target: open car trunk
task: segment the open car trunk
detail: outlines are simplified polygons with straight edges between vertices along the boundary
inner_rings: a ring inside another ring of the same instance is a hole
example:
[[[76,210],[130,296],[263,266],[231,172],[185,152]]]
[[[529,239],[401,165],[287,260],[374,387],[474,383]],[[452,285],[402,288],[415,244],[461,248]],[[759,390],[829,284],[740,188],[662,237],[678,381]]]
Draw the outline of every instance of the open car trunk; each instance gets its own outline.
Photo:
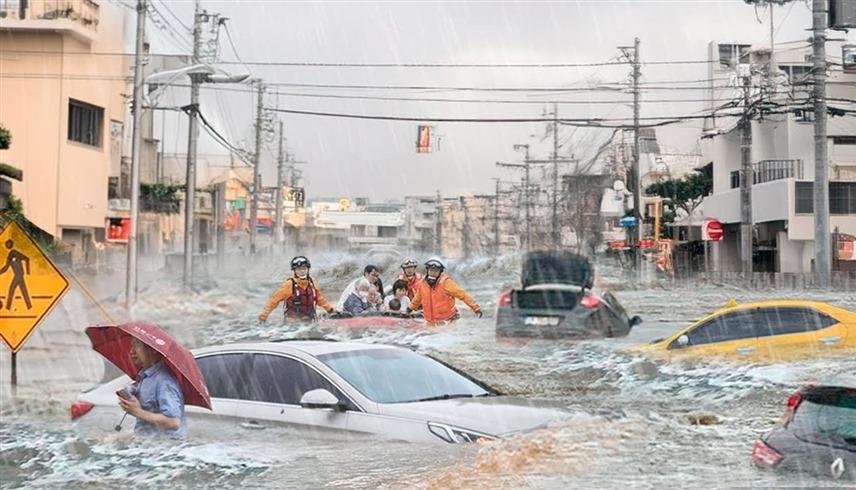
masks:
[[[578,254],[559,252],[531,252],[524,256],[522,267],[521,280],[523,289],[536,285],[555,284],[576,286],[589,289],[593,286],[593,269],[586,258]]]

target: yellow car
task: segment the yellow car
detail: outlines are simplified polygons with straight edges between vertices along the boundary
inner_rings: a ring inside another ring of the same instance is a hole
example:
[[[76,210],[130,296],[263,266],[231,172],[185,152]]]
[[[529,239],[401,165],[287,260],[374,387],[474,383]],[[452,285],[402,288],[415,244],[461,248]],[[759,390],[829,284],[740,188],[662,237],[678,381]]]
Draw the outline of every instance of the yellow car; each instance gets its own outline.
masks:
[[[759,360],[775,360],[833,354],[856,349],[856,313],[820,302],[804,301],[769,301],[737,305],[732,299],[727,306],[721,309],[665,339],[632,347],[631,351],[648,353],[657,356],[721,356]]]

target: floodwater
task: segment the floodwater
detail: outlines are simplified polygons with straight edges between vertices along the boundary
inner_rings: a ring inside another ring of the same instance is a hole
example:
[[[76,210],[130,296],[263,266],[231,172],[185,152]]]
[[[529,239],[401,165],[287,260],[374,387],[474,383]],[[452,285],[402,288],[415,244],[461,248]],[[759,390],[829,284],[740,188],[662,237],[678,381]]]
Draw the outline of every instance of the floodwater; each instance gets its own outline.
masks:
[[[856,371],[854,357],[789,363],[741,364],[720,361],[668,362],[651,360],[623,351],[628,346],[662,337],[733,299],[740,301],[788,297],[819,299],[852,309],[856,304],[854,293],[756,292],[705,284],[683,291],[655,283],[642,287],[627,287],[619,272],[607,266],[599,269],[601,285],[613,289],[630,314],[638,314],[645,320],[627,338],[572,343],[559,341],[496,342],[491,312],[479,321],[465,310],[462,321],[446,328],[429,331],[324,332],[334,337],[365,342],[403,344],[443,359],[508,394],[560,402],[589,413],[549,428],[487,445],[420,445],[365,438],[308,438],[284,428],[246,433],[236,429],[206,431],[175,447],[135,441],[129,431],[81,432],[68,421],[68,408],[76,392],[99,381],[103,371],[80,339],[85,323],[65,326],[66,341],[53,344],[48,338],[40,346],[47,360],[36,390],[22,385],[19,401],[0,403],[0,488],[113,488],[121,486],[183,488],[283,488],[306,487],[359,488],[521,488],[665,488],[836,486],[835,482],[794,474],[776,475],[758,471],[748,461],[755,438],[770,428],[781,415],[788,395],[805,381]],[[284,263],[230,269],[229,273],[201,279],[194,293],[183,293],[174,279],[144,288],[133,317],[157,322],[189,346],[316,335],[312,329],[292,330],[272,322],[259,326],[254,319],[267,297],[288,272]],[[452,265],[451,271],[489,313],[499,293],[518,279],[516,257],[478,259]],[[314,274],[331,303],[345,284],[360,271],[362,259],[331,255],[314,257]],[[91,321],[92,312],[79,297],[70,294],[61,318],[70,323]],[[395,267],[391,259],[385,263],[387,281]],[[700,415],[714,423],[707,425],[692,424]],[[9,377],[4,364],[0,376]]]

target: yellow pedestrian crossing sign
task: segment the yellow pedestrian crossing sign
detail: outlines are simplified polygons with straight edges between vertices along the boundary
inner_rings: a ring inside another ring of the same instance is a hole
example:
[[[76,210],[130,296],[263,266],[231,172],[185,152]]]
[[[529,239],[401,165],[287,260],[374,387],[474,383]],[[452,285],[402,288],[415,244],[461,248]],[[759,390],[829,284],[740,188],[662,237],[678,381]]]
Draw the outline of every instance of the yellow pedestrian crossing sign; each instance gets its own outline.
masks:
[[[34,241],[16,222],[12,221],[0,232],[0,336],[13,352],[17,352],[38,325],[58,302],[69,287],[68,281]]]

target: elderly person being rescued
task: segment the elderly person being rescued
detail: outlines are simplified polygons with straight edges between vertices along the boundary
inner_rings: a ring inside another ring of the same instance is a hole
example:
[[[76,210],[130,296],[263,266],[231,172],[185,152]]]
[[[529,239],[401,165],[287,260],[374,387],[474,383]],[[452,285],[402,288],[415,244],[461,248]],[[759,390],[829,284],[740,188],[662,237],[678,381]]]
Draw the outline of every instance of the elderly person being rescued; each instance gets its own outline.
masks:
[[[131,338],[130,355],[135,364],[141,367],[139,380],[133,385],[127,398],[119,396],[119,405],[124,411],[137,419],[134,429],[136,435],[151,435],[166,436],[179,439],[184,437],[186,432],[184,395],[175,376],[165,364],[163,360],[163,355],[136,338]]]
[[[343,311],[355,316],[359,315],[366,311],[373,311],[374,309],[373,305],[369,302],[371,291],[371,284],[367,279],[363,278],[356,283],[354,291],[348,295],[344,302]]]

